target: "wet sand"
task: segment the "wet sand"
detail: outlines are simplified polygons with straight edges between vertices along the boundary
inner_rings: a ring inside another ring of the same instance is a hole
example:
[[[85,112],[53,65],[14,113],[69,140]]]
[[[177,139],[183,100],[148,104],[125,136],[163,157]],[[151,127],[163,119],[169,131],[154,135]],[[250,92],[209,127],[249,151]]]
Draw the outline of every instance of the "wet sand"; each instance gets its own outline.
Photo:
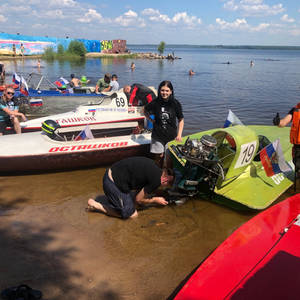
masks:
[[[0,177],[0,290],[23,283],[42,291],[45,299],[166,299],[186,276],[216,247],[238,227],[253,216],[254,212],[243,213],[200,199],[191,200],[180,206],[171,205],[163,208],[153,207],[140,211],[138,219],[125,221],[100,214],[86,211],[87,199],[103,192],[101,179],[105,169],[96,169],[37,175]],[[279,201],[293,194],[293,187],[280,197]]]

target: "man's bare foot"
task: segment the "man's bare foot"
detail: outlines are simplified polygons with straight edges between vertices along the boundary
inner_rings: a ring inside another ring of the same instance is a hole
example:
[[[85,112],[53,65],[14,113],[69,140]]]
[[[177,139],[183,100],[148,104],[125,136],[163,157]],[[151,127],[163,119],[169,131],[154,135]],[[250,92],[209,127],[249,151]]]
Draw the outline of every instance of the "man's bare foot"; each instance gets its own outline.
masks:
[[[134,218],[138,217],[138,213],[136,209],[135,211],[130,217],[130,218]]]
[[[88,201],[88,210],[91,211],[96,211],[101,212],[107,214],[107,212],[104,208],[101,203],[98,202],[91,198]]]

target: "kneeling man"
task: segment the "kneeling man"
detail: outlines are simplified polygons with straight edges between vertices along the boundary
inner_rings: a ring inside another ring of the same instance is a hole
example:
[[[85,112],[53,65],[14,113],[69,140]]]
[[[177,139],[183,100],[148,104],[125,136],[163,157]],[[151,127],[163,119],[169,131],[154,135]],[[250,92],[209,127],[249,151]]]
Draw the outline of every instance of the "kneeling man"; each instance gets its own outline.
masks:
[[[173,182],[173,176],[167,174],[167,170],[163,170],[158,167],[153,160],[145,157],[130,157],[114,163],[111,168],[107,169],[103,178],[103,189],[106,196],[98,202],[93,199],[88,199],[88,204],[89,208],[102,212],[108,215],[120,217],[124,219],[136,217],[138,214],[136,208],[136,204],[147,204],[154,203],[162,205],[166,205],[169,203],[162,197],[150,197],[151,192],[152,193],[161,186],[165,186]]]

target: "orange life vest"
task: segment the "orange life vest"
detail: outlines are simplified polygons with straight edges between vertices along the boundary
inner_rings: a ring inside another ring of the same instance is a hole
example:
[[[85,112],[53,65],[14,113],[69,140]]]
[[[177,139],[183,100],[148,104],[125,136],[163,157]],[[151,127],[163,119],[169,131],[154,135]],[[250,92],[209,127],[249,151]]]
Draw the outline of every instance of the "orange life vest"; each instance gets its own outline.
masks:
[[[293,115],[292,124],[290,132],[290,142],[295,145],[299,145],[300,143],[300,103],[298,103],[294,109]]]

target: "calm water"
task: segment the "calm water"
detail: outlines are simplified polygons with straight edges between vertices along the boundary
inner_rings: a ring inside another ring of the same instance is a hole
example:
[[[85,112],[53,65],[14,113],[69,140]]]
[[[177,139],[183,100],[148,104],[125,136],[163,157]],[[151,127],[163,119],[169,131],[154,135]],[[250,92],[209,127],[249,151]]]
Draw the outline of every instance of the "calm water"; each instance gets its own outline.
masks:
[[[68,79],[70,74],[74,73],[78,76],[85,75],[91,79],[91,83],[95,84],[98,78],[107,72],[118,74],[120,86],[137,82],[157,87],[162,80],[168,79],[173,83],[176,97],[180,100],[183,106],[185,117],[185,134],[201,130],[222,126],[229,108],[246,124],[272,124],[271,120],[277,111],[284,115],[290,107],[299,101],[300,79],[300,51],[294,50],[216,49],[210,49],[191,47],[177,47],[170,49],[166,49],[164,54],[174,52],[180,59],[174,61],[162,60],[135,60],[136,68],[132,73],[130,66],[132,60],[115,58],[109,59],[88,59],[84,61],[72,62],[42,62],[41,72],[53,81],[62,76]],[[9,74],[16,71],[25,75],[31,72],[37,72],[36,60],[25,60],[16,62],[6,62],[6,68]],[[147,46],[130,46],[131,52],[156,52],[156,48]],[[63,105],[65,110],[73,109],[77,104],[70,102]],[[61,112],[60,106],[48,108],[52,112]],[[193,69],[197,75],[188,76],[188,69]],[[250,60],[254,61],[254,66],[250,67]],[[229,60],[230,64],[226,64]]]

